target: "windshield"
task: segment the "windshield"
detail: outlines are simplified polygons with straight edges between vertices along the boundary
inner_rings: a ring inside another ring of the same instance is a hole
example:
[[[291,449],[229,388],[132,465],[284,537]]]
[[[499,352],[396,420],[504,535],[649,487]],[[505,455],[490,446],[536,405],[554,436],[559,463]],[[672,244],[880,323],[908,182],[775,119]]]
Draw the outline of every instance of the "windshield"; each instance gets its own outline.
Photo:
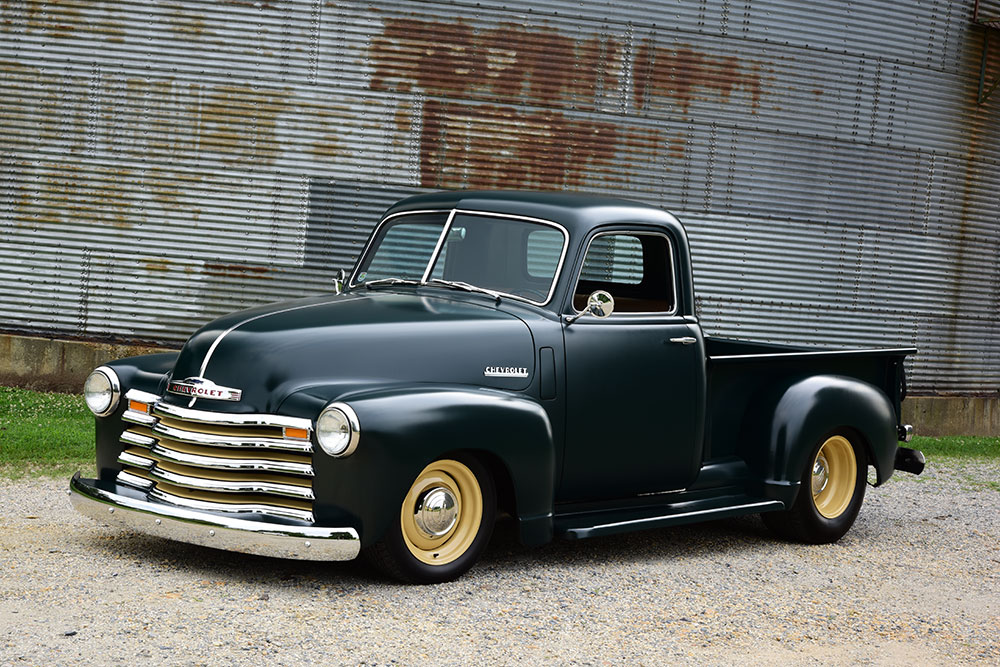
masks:
[[[381,226],[359,266],[352,284],[406,284],[398,279],[434,286],[472,288],[517,297],[538,304],[548,302],[563,258],[567,237],[562,229],[554,225],[520,218],[502,217],[483,213],[441,212],[407,214],[392,218]]]

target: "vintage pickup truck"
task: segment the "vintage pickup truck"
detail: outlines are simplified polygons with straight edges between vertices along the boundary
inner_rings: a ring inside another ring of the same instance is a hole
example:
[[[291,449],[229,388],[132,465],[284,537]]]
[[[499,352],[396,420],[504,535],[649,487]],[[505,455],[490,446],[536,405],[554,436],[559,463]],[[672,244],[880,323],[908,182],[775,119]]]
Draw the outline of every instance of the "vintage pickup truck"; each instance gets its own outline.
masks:
[[[896,469],[920,474],[924,456],[897,443],[909,440],[913,428],[899,422],[907,348],[846,351],[782,346],[706,337],[697,321],[688,239],[678,219],[660,209],[623,200],[542,193],[448,192],[410,197],[389,208],[349,275],[343,274],[332,294],[263,306],[222,317],[194,333],[180,352],[125,359],[96,368],[85,384],[85,400],[96,416],[97,479],[72,478],[69,492],[78,511],[103,522],[177,540],[247,553],[316,560],[347,560],[364,553],[385,573],[405,581],[429,583],[454,579],[473,565],[489,540],[498,514],[510,515],[522,542],[529,545],[757,513],[782,538],[813,543],[837,541],[855,521],[868,483],[883,484]]]

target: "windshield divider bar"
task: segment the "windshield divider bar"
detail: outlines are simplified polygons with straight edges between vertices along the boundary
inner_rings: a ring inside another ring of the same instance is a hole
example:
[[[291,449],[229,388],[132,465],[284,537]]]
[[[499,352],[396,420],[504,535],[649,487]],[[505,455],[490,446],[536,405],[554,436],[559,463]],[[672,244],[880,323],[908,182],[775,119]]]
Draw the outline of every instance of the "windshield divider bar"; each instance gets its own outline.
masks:
[[[421,279],[421,283],[427,283],[446,239],[450,231],[453,220],[458,210],[453,208],[450,212],[442,232],[438,239],[430,260]]]

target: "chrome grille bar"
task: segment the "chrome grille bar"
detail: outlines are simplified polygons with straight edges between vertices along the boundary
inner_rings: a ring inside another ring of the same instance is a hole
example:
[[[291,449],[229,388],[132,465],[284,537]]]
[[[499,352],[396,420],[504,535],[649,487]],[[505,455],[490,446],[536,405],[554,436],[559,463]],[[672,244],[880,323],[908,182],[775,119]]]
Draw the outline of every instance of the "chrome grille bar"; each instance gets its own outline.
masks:
[[[313,479],[311,432],[311,420],[280,415],[219,413],[162,404],[159,396],[131,389],[126,395],[129,402],[122,418],[134,425],[121,434],[123,449],[117,461],[123,466],[117,481],[146,491],[151,499],[191,509],[230,513],[251,513],[312,522]]]
[[[175,418],[181,420],[215,425],[238,426],[267,426],[302,429],[311,432],[312,424],[311,420],[280,415],[241,414],[218,413],[179,407],[157,402],[153,408],[153,415]]]
[[[135,475],[123,470],[118,474],[118,481],[125,484],[138,488],[145,491],[150,489],[153,485],[152,481]]]
[[[122,420],[129,422],[145,426],[151,426],[157,422],[157,418],[149,414],[130,409],[127,409],[122,416]]]
[[[201,433],[179,429],[157,422],[151,428],[155,435],[185,443],[219,447],[273,449],[300,452],[312,452],[312,446],[310,441],[260,437],[249,437],[229,436]]]
[[[153,467],[155,461],[128,451],[123,451],[118,458],[118,462],[127,465],[133,466],[147,470]]]
[[[176,486],[199,490],[216,491],[224,493],[267,493],[310,500],[315,499],[311,488],[307,487],[248,479],[239,481],[208,479],[191,476],[167,470],[155,466],[149,471],[152,478],[168,482]]]
[[[130,431],[126,431],[122,433],[120,440],[126,443],[139,446],[149,448],[156,444],[156,438],[151,437]]]
[[[194,454],[177,451],[161,444],[156,444],[151,448],[151,453],[160,460],[202,468],[226,471],[250,471],[293,474],[312,477],[314,473],[310,463],[301,463],[254,458],[229,458]]]

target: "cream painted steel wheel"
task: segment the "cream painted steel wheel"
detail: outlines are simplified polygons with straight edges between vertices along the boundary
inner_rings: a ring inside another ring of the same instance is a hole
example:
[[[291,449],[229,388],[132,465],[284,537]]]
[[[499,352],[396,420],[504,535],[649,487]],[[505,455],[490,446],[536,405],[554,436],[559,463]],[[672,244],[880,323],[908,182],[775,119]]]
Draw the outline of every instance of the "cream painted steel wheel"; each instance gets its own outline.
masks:
[[[841,427],[818,438],[803,462],[798,492],[792,505],[783,511],[766,512],[762,516],[765,524],[781,538],[812,544],[831,543],[841,538],[852,526],[863,503],[865,493],[869,458],[863,436],[854,429]]]
[[[475,474],[463,463],[448,458],[430,463],[417,477],[403,501],[400,513],[400,524],[404,545],[416,559],[428,565],[443,565],[453,562],[467,552],[478,535],[483,516],[483,493]]]
[[[827,439],[820,448],[813,462],[811,481],[813,503],[817,511],[824,517],[831,519],[841,516],[847,509],[854,495],[858,474],[858,467],[852,444],[844,436],[836,435]]]

